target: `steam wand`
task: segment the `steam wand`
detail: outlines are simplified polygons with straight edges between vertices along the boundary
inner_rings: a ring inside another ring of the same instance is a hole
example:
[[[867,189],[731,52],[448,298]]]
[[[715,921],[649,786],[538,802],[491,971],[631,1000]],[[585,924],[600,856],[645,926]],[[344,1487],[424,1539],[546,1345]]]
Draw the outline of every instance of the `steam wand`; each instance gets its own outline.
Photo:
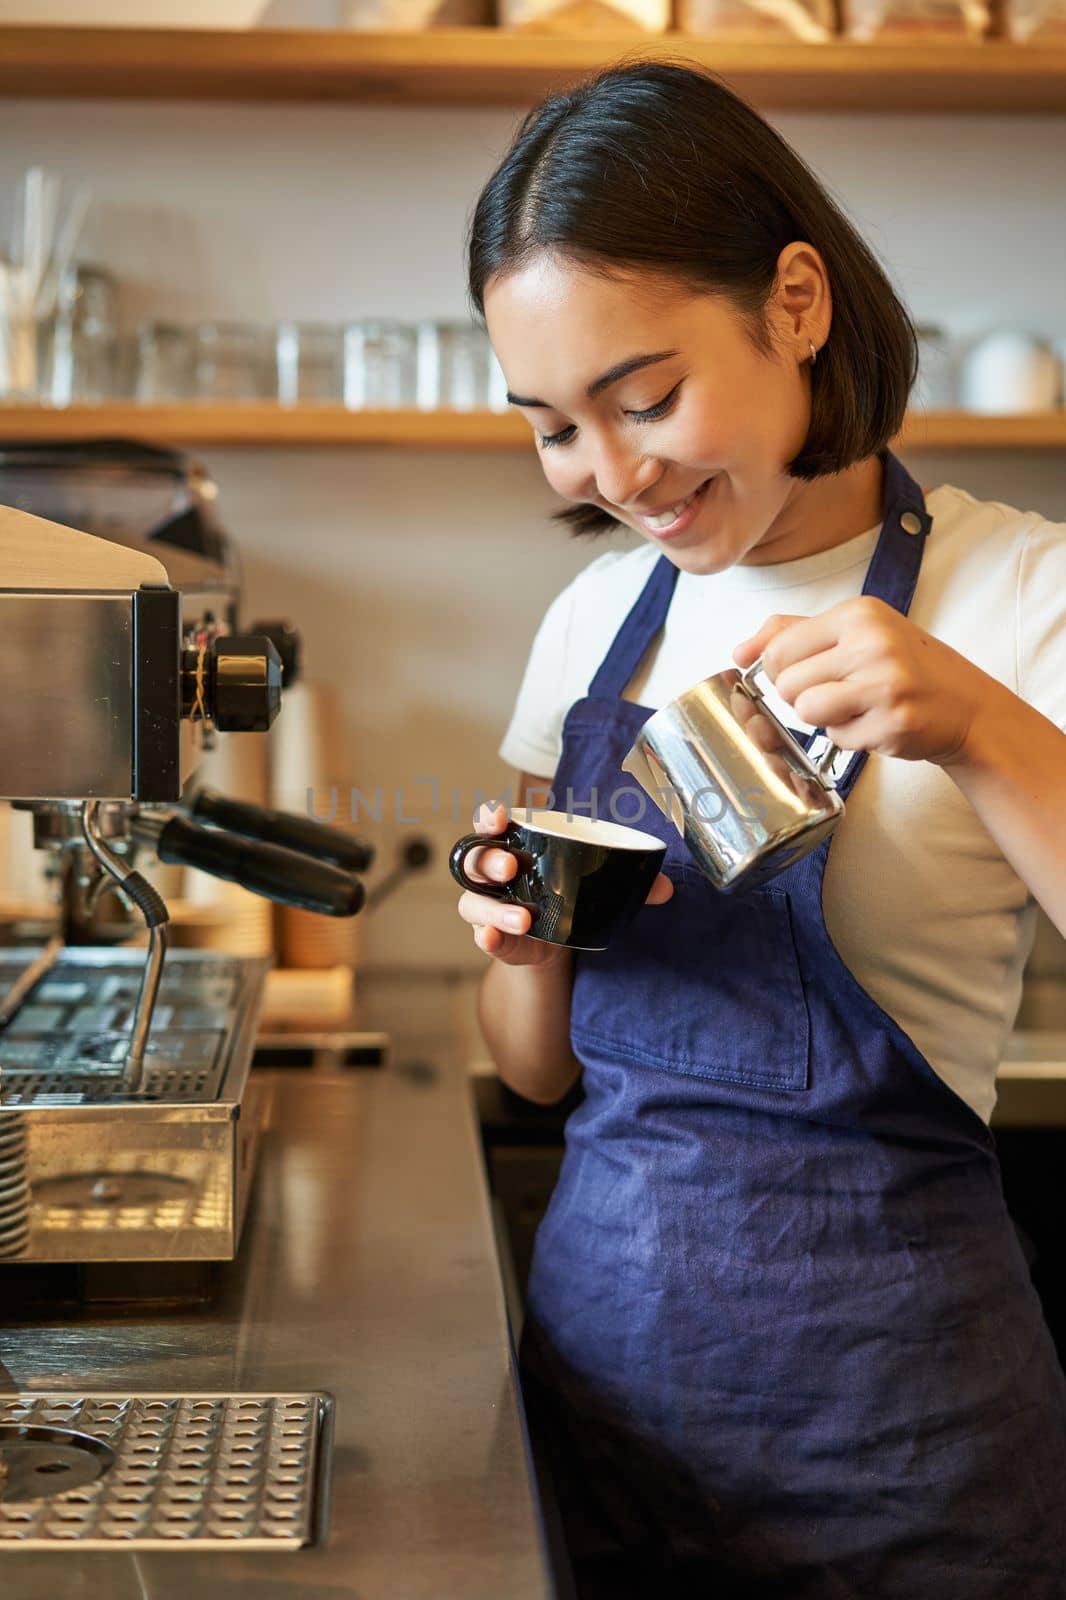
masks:
[[[81,827],[86,843],[97,861],[142,913],[149,932],[149,946],[131,1028],[130,1041],[122,1076],[123,1089],[128,1093],[137,1093],[144,1085],[144,1058],[169,938],[167,925],[169,916],[165,902],[147,879],[110,850],[99,832],[99,801],[92,800],[84,803],[81,809]]]

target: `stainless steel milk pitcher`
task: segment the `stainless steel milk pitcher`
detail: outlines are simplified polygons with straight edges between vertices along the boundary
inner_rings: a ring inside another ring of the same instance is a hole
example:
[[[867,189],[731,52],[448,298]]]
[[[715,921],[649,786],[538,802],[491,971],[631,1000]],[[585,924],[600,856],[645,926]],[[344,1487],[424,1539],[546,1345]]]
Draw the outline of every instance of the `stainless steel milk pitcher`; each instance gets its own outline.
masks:
[[[761,658],[745,671],[729,668],[702,681],[654,714],[645,724],[622,764],[678,829],[696,862],[717,889],[728,892],[765,882],[814,848],[838,823],[845,809],[829,771],[838,752],[833,746],[815,763],[768,707],[756,680],[762,669]]]

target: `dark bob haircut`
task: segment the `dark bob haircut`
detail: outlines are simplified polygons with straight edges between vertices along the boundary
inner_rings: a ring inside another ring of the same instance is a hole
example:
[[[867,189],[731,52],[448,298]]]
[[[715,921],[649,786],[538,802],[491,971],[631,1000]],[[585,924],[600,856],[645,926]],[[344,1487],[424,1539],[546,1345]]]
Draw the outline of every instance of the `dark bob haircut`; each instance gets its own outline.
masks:
[[[569,93],[550,99],[531,112],[477,201],[468,239],[469,290],[479,315],[483,315],[486,286],[493,277],[519,268],[544,249],[599,270],[651,269],[727,297],[745,317],[758,347],[769,346],[765,314],[782,248],[796,240],[814,245],[826,263],[833,303],[832,331],[812,370],[812,410],[807,440],[789,467],[791,477],[807,480],[834,474],[883,449],[900,429],[918,361],[913,325],[881,266],[811,171],[767,123],[717,79],[684,65],[639,63],[607,71]],[[559,514],[577,532],[601,532],[615,525],[607,512],[582,504]]]

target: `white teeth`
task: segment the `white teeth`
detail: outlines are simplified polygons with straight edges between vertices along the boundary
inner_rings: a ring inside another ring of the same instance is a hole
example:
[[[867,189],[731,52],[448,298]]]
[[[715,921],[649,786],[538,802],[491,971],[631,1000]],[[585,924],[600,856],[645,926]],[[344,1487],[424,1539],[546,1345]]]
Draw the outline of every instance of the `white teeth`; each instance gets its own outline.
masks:
[[[672,525],[695,497],[698,491],[694,491],[688,497],[666,512],[644,518],[645,524],[654,530],[662,530]]]

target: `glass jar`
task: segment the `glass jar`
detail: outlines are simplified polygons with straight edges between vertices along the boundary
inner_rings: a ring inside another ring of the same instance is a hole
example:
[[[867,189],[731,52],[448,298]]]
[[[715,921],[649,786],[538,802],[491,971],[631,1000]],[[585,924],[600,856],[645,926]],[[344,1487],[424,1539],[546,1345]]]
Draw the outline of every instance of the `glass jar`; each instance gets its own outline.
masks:
[[[435,322],[422,324],[419,329],[419,367],[418,400],[421,408],[469,411],[489,408],[493,387],[492,378],[493,355],[487,334],[478,326],[468,323]]]
[[[194,393],[194,350],[191,332],[187,328],[164,322],[147,322],[138,329],[134,393],[137,400],[144,403],[156,403],[189,400]]]
[[[232,322],[205,322],[196,327],[194,339],[194,394],[197,399],[208,401],[247,401],[261,399],[273,393],[271,344],[264,329],[258,325]]]
[[[332,325],[287,322],[279,325],[276,338],[277,397],[281,405],[290,406],[302,403],[339,403],[343,395],[344,367],[344,338],[342,329]]]
[[[366,321],[349,324],[344,333],[344,404],[351,409],[396,409],[414,406],[416,394],[416,359],[417,343],[415,329],[403,324],[389,321]]]
[[[39,363],[41,330],[35,311],[32,282],[24,269],[0,259],[0,401],[33,400],[40,398],[41,376]]]
[[[60,277],[56,312],[50,331],[49,346],[44,364],[43,397],[56,407],[77,403],[101,403],[116,394],[117,348],[117,284],[113,275],[100,267],[72,263]]]
[[[511,409],[505,376],[494,351],[490,348],[489,361],[488,408],[495,412],[505,413]]]
[[[39,354],[41,339],[41,327],[33,316],[0,310],[0,401],[32,401],[40,398],[40,367]]]

